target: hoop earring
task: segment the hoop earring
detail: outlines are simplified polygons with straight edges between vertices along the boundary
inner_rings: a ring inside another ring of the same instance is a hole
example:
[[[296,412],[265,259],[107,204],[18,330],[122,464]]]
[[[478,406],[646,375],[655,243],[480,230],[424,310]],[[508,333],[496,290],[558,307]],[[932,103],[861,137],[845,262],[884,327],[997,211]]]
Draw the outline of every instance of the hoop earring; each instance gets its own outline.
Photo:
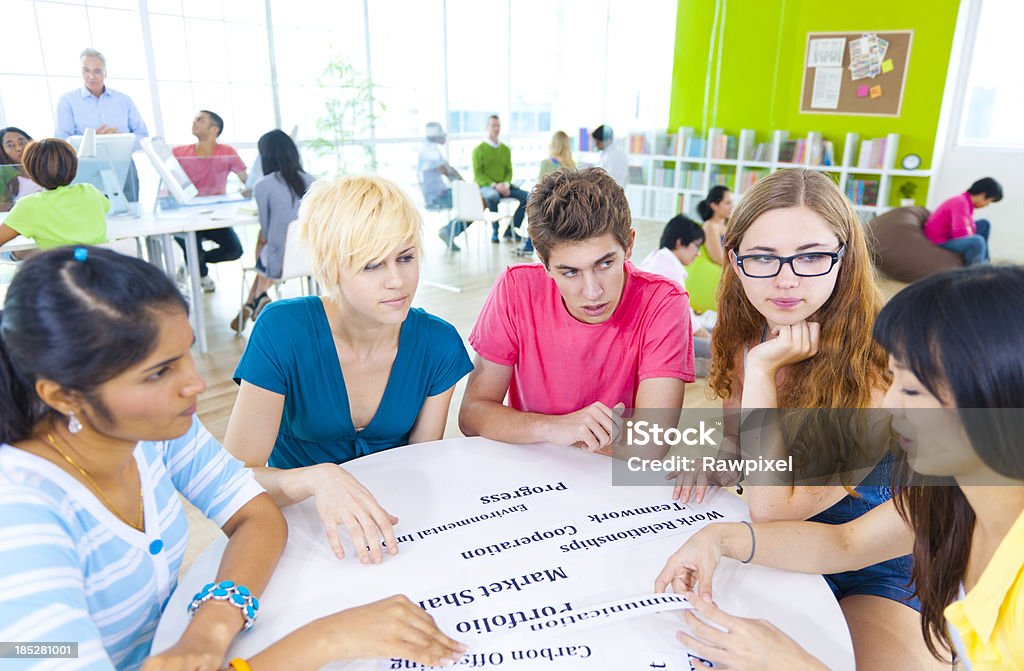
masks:
[[[75,415],[74,411],[69,412],[68,430],[70,433],[75,434],[79,433],[83,428],[81,423]]]

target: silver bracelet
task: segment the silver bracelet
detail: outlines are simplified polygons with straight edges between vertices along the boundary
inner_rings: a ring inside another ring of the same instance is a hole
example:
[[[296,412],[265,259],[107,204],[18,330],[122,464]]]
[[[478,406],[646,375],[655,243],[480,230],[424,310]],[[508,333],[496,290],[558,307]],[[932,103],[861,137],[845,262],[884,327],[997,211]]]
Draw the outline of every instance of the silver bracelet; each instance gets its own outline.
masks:
[[[750,532],[751,536],[751,542],[752,544],[750,554],[746,560],[741,560],[741,564],[742,563],[746,564],[751,562],[754,557],[756,549],[756,536],[753,527],[751,523],[746,521],[741,521],[741,523],[747,526]]]

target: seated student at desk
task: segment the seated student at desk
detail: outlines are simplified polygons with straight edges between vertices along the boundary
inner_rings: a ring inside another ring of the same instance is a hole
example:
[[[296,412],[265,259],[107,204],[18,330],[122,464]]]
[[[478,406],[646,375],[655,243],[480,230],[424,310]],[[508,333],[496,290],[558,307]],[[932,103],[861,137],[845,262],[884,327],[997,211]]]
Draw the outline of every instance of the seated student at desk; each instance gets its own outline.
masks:
[[[224,127],[224,121],[217,113],[202,109],[192,122],[192,132],[198,141],[194,144],[175,147],[171,150],[184,171],[196,187],[200,196],[222,195],[226,193],[228,174],[235,173],[244,185],[248,178],[246,167],[233,147],[216,142]],[[207,264],[236,260],[242,256],[242,245],[235,231],[229,227],[196,231],[200,263],[200,278],[204,292],[215,292],[215,284],[208,274]],[[214,249],[204,250],[202,242],[208,239],[218,245]],[[178,245],[185,251],[185,241],[177,236]],[[250,192],[243,188],[242,195],[248,197]]]
[[[327,294],[271,302],[261,313],[233,377],[240,388],[227,428],[225,447],[253,468],[258,480],[282,507],[314,497],[332,549],[339,558],[345,557],[336,528],[344,523],[364,563],[382,561],[380,537],[394,554],[398,546],[391,526],[398,520],[388,514],[365,488],[337,464],[401,445],[442,439],[455,384],[473,368],[460,336],[450,324],[410,304],[418,286],[422,220],[418,210],[396,184],[380,177],[365,176],[313,183],[303,199],[296,224],[309,250],[313,272]]]
[[[19,199],[0,227],[0,245],[20,235],[33,239],[41,250],[69,244],[98,244],[107,241],[107,226],[105,216],[111,207],[106,197],[90,184],[71,184],[77,172],[78,160],[74,150],[67,141],[52,138],[28,143],[21,156],[24,169],[29,178],[45,190]]]
[[[151,669],[222,669],[229,646],[244,627],[259,626],[259,601],[284,548],[288,529],[282,514],[242,464],[228,455],[195,417],[196,401],[206,387],[195,368],[186,304],[173,282],[154,265],[101,248],[69,247],[43,252],[26,262],[10,285],[0,325],[0,565],[3,569],[0,597],[0,632],[16,641],[73,641],[78,645],[76,659],[42,664],[51,668],[101,671]],[[231,660],[231,669],[312,671],[333,660],[402,657],[435,666],[457,658],[465,649],[439,631],[430,616],[403,596],[396,596],[328,615],[295,630],[246,661]],[[151,658],[153,635],[177,584],[190,528],[180,498],[186,498],[224,531],[229,540],[215,579],[225,594],[206,589],[189,609],[192,619],[176,644]],[[287,595],[272,608],[288,609]],[[14,668],[42,668],[28,661]]]
[[[267,292],[282,275],[287,235],[292,223],[297,217],[300,201],[314,178],[303,170],[300,155],[294,141],[280,129],[275,129],[261,136],[257,144],[264,175],[253,187],[260,224],[260,233],[256,251],[256,267],[258,271],[245,304],[230,325],[233,330],[240,331],[245,328],[246,321],[255,319],[271,300]]]
[[[0,165],[14,166],[17,172],[1,174],[6,183],[0,185],[3,191],[0,195],[0,211],[8,211],[18,199],[43,189],[25,175],[21,167],[23,150],[32,139],[26,132],[16,127],[10,126],[0,129]]]
[[[546,176],[533,190],[528,206],[529,232],[542,263],[511,266],[497,278],[468,341],[477,353],[459,415],[462,432],[511,443],[549,442],[565,446],[578,445],[594,451],[610,446],[615,435],[616,407],[669,409],[682,407],[685,383],[694,381],[694,359],[689,309],[685,291],[666,278],[637,270],[629,261],[635,236],[624,191],[602,168],[588,168],[579,172],[557,171]],[[510,406],[502,404],[507,394]]]

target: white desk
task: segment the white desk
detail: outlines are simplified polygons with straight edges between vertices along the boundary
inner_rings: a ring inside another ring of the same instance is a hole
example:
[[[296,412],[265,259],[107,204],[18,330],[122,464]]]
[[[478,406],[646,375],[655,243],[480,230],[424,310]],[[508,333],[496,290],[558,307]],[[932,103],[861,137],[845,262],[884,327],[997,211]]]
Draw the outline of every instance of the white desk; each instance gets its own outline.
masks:
[[[163,252],[158,259],[151,259],[163,268],[170,277],[175,277],[176,271],[173,261],[173,235],[184,235],[186,243],[186,257],[193,303],[190,318],[196,333],[196,344],[201,354],[208,351],[205,327],[205,318],[201,302],[203,293],[200,282],[196,231],[219,228],[258,224],[258,216],[250,210],[255,206],[248,201],[238,204],[214,205],[208,207],[186,207],[157,214],[145,213],[138,217],[112,216],[107,218],[108,241],[121,239],[151,237],[160,239]],[[0,247],[0,251],[16,251],[34,248],[33,242],[19,236]],[[6,213],[1,213],[0,224],[6,217]]]
[[[287,547],[261,602],[261,614],[253,630],[236,638],[229,655],[249,657],[311,619],[398,593],[425,604],[443,631],[472,647],[463,664],[476,668],[498,666],[503,669],[592,669],[689,671],[690,665],[673,633],[684,625],[676,612],[642,615],[619,623],[553,635],[528,628],[535,609],[578,612],[596,604],[652,592],[655,577],[672,551],[706,522],[693,521],[691,516],[716,511],[726,520],[747,519],[746,504],[728,492],[716,491],[707,502],[678,511],[642,513],[595,522],[590,515],[670,504],[671,487],[611,487],[611,460],[573,449],[550,446],[512,446],[472,437],[415,445],[382,452],[344,465],[397,517],[400,554],[379,565],[361,566],[348,539],[343,540],[348,558],[339,561],[331,554],[311,500],[285,509],[290,529]],[[743,616],[769,619],[834,670],[853,670],[852,644],[840,608],[821,577],[785,572],[726,560],[715,577],[716,601],[726,610]],[[226,541],[215,542],[189,570],[170,599],[154,638],[154,653],[175,643],[187,624],[186,607],[192,595],[214,578]],[[689,525],[676,521],[677,531],[609,542],[595,549],[565,551],[562,545],[677,518],[692,519]],[[485,548],[534,533],[572,526],[577,532],[493,552]],[[397,660],[336,663],[325,667],[363,670],[423,668]],[[576,654],[547,661],[542,650],[575,647]],[[511,507],[515,511],[459,526],[457,522]],[[512,579],[519,585],[497,591],[494,584]],[[521,495],[523,486],[540,488],[539,494]]]

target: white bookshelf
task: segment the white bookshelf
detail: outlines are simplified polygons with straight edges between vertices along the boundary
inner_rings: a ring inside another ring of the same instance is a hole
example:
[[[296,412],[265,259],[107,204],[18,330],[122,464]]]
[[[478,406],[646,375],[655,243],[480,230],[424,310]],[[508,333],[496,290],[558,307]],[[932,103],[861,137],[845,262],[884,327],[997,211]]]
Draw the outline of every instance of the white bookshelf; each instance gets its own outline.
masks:
[[[655,131],[643,131],[646,152],[640,153],[626,152],[632,171],[626,190],[634,218],[666,220],[678,212],[696,217],[696,205],[716,183],[725,182],[738,200],[751,185],[746,183],[749,173],[756,172],[762,176],[780,169],[801,168],[832,174],[845,194],[851,180],[862,179],[878,181],[876,204],[854,204],[862,219],[870,219],[888,210],[894,177],[931,178],[932,170],[904,170],[896,167],[899,143],[899,134],[885,135],[885,148],[880,167],[858,168],[858,156],[862,141],[857,133],[846,133],[841,146],[833,140],[834,165],[823,165],[816,162],[826,140],[821,133],[812,132],[801,138],[790,138],[788,131],[776,130],[761,139],[769,148],[767,160],[753,160],[759,134],[753,129],[743,129],[737,134],[728,134],[723,129],[712,128],[703,136],[698,136],[693,128],[683,127],[675,132],[674,152],[660,151],[672,135]],[[785,142],[795,139],[806,140],[803,160],[798,163],[782,161],[780,154]],[[715,157],[714,147],[723,135],[732,138],[735,156]],[[704,138],[704,147],[699,156],[685,156],[687,139]],[[580,162],[597,164],[599,156],[597,152],[577,152]],[[624,150],[629,149],[631,136],[639,134],[635,131],[619,138]],[[642,175],[641,180],[635,181],[637,167]],[[658,170],[671,170],[671,176],[662,171],[660,180]],[[925,203],[927,198],[917,197],[918,203]]]

